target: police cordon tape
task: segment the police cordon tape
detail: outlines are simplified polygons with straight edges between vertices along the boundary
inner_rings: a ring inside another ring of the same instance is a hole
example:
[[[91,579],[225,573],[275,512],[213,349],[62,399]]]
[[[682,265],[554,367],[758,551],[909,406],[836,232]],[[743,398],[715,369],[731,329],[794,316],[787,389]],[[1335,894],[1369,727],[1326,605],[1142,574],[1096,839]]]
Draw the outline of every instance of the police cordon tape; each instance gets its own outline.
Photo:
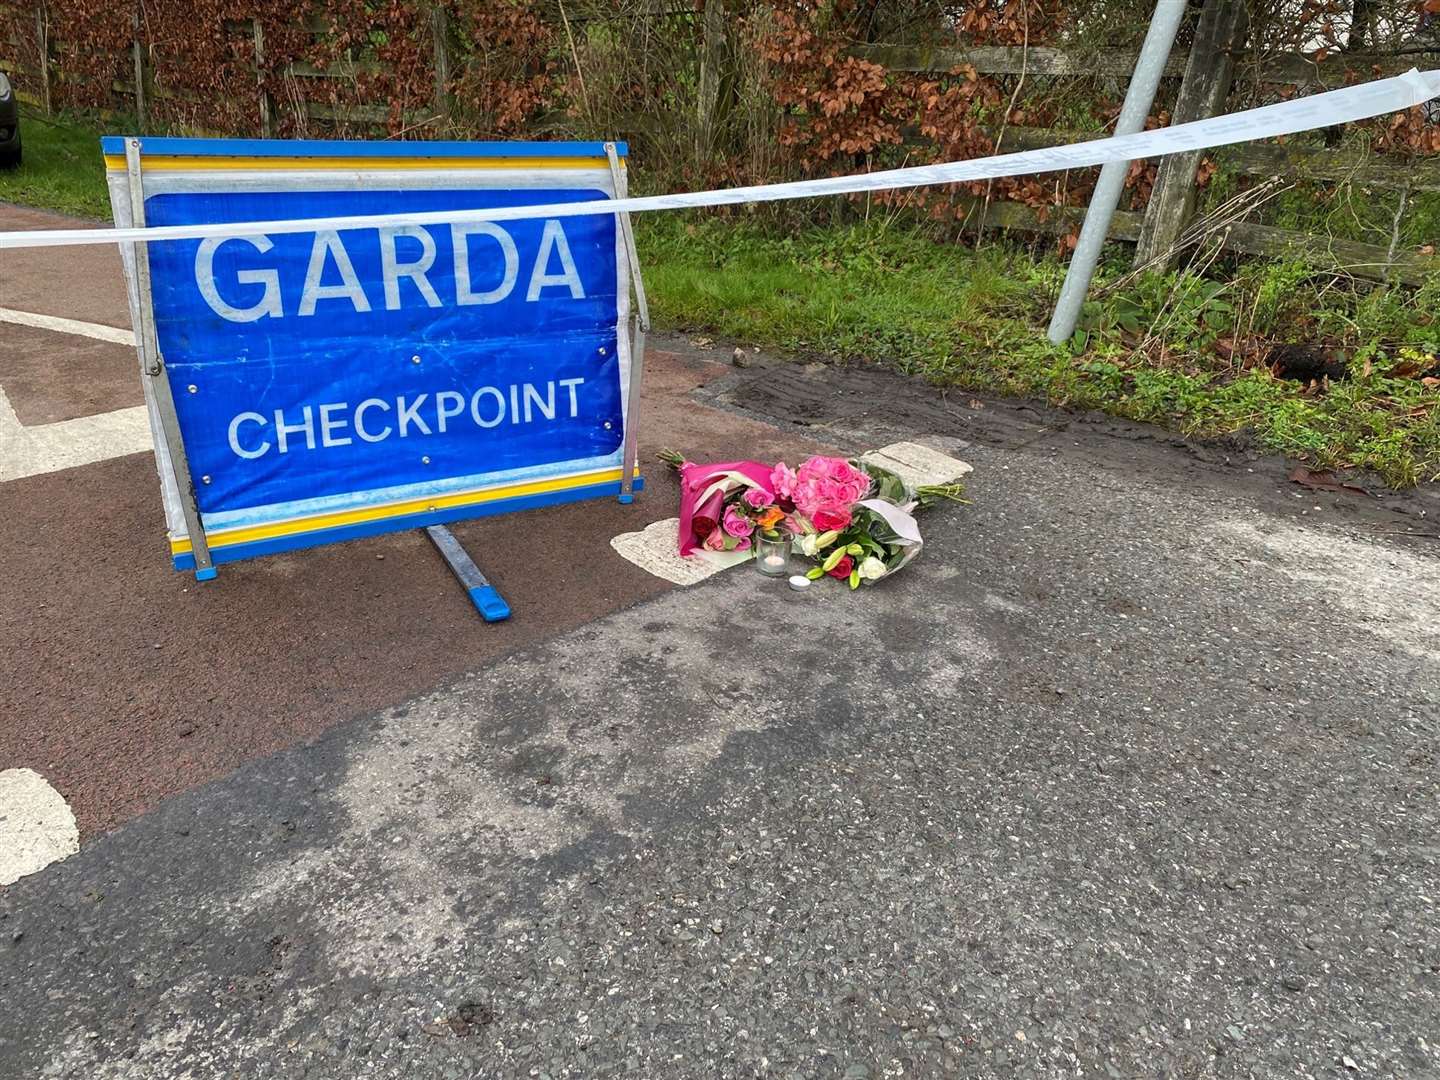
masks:
[[[456,224],[711,207],[921,187],[1092,167],[1110,162],[1136,160],[1280,136],[1371,118],[1419,105],[1440,96],[1440,71],[1421,72],[1414,68],[1404,74],[1248,110],[1144,132],[963,161],[812,180],[663,195],[496,208],[118,229],[29,230],[0,233],[0,249],[223,238],[243,238],[295,233]]]

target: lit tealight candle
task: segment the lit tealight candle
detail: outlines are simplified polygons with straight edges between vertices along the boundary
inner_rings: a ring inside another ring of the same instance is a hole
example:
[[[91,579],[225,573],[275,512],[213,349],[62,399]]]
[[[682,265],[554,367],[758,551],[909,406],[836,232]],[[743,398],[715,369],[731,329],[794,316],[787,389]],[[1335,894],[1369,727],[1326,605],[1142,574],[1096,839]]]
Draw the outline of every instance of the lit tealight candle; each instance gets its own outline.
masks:
[[[809,588],[812,585],[810,579],[803,575],[793,575],[788,580],[790,588],[797,591],[802,591]]]
[[[777,572],[784,567],[786,561],[784,557],[778,554],[772,554],[764,556],[763,561],[766,571]]]

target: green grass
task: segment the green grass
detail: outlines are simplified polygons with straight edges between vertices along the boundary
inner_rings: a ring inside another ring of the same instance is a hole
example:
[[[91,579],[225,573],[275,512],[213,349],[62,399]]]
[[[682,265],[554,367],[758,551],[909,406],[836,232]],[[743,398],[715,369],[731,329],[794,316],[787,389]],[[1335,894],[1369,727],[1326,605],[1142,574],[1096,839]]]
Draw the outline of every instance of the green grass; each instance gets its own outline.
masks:
[[[933,241],[919,230],[873,223],[783,231],[733,219],[694,221],[645,215],[638,236],[652,306],[662,324],[677,329],[706,331],[809,355],[880,364],[947,386],[1046,399],[1056,405],[1101,410],[1208,438],[1243,430],[1260,448],[1301,458],[1321,467],[1364,466],[1397,488],[1440,479],[1440,390],[1416,377],[1440,366],[1440,275],[1422,290],[1337,287],[1333,278],[1292,263],[1249,262],[1215,279],[1189,274],[1150,275],[1116,285],[1130,252],[1117,247],[1099,276],[1082,333],[1061,347],[1050,346],[1043,334],[1065,267],[1058,259],[992,243],[981,250]],[[1348,359],[1350,379],[1313,387],[1274,377],[1261,360],[1276,340],[1318,344]],[[1248,364],[1224,352],[1232,339],[1251,343]]]
[[[1130,251],[1118,246],[1100,272],[1078,339],[1057,348],[1043,334],[1065,267],[1056,257],[989,242],[982,250],[933,240],[919,229],[879,222],[789,228],[764,215],[690,218],[675,215],[641,215],[636,226],[653,310],[661,326],[714,333],[803,355],[882,365],[949,387],[1042,398],[1060,406],[1095,409],[1209,438],[1243,430],[1258,446],[1327,467],[1364,466],[1399,488],[1440,479],[1440,389],[1419,378],[1440,366],[1440,274],[1421,290],[1352,287],[1298,263],[1251,262],[1213,267],[1207,278],[1188,273],[1123,280]],[[82,119],[51,123],[29,114],[24,118],[25,162],[15,172],[0,172],[0,199],[106,220],[109,212],[96,126]],[[1312,388],[1274,378],[1260,360],[1276,340],[1332,347],[1349,365],[1350,379]],[[1226,355],[1225,344],[1250,342],[1248,362]]]
[[[88,218],[109,220],[110,209],[98,139],[99,132],[89,125],[40,117],[30,110],[24,110],[21,120],[23,162],[16,170],[0,170],[0,200],[55,210]]]

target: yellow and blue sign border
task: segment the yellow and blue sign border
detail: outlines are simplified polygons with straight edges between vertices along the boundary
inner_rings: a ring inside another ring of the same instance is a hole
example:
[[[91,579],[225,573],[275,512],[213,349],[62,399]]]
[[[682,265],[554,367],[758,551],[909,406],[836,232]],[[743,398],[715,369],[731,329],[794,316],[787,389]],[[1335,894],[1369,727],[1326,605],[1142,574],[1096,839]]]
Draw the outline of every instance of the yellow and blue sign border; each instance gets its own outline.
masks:
[[[605,144],[597,142],[396,142],[308,140],[262,140],[162,137],[144,139],[144,170],[173,171],[303,171],[330,169],[432,170],[437,168],[484,169],[511,168],[542,169],[593,168],[607,163]],[[124,137],[105,136],[100,140],[107,171],[124,175],[126,168]],[[622,163],[627,156],[627,143],[614,143]]]
[[[404,502],[355,509],[265,525],[206,531],[212,559],[217,564],[433,525],[622,494],[621,469],[614,469]],[[195,563],[189,538],[171,539],[172,562],[176,570],[194,570]],[[643,491],[644,479],[636,471],[631,490]]]
[[[352,499],[326,499],[274,508],[283,512],[270,519],[252,513],[203,515],[202,528],[209,559],[214,565],[396,531],[613,495],[626,502],[645,485],[632,458],[631,483],[623,483],[623,448],[616,460],[575,461],[573,469],[551,467],[534,476],[478,476],[431,490],[360,493]],[[424,142],[353,142],[318,140],[253,140],[159,138],[143,140],[143,172],[166,188],[190,175],[203,185],[205,178],[275,176],[278,188],[287,184],[286,174],[454,172],[460,170],[588,174],[619,197],[623,196],[624,174],[611,169],[610,149],[598,142],[508,143]],[[176,471],[147,379],[147,396],[169,526],[171,559],[176,570],[196,569],[196,557],[178,505],[185,484]],[[129,180],[124,138],[108,137],[101,140],[117,227],[135,225],[125,193]],[[639,276],[624,246],[616,239],[616,256],[623,269],[618,331],[623,350],[628,348],[629,275]],[[141,324],[136,306],[151,299],[139,295],[132,254],[124,254],[137,332]],[[638,379],[626,388],[624,416],[627,429],[638,404]],[[612,144],[623,169],[626,144]]]

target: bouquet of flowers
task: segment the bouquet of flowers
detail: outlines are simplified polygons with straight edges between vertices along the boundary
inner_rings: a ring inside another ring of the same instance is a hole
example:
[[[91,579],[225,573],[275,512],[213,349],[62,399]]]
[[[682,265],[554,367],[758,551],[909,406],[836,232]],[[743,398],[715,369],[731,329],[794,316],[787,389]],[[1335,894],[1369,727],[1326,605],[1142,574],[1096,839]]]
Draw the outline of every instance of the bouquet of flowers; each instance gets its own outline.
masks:
[[[748,551],[757,532],[772,540],[790,535],[800,555],[816,563],[805,575],[814,581],[825,575],[847,581],[851,588],[873,583],[906,566],[920,552],[922,541],[913,512],[941,500],[964,502],[962,485],[956,483],[909,488],[898,475],[870,463],[815,455],[793,470],[782,461],[772,466],[752,460],[703,465],[691,462],[672,450],[659,456],[679,472],[681,480],[679,553],[683,556],[699,551]]]

